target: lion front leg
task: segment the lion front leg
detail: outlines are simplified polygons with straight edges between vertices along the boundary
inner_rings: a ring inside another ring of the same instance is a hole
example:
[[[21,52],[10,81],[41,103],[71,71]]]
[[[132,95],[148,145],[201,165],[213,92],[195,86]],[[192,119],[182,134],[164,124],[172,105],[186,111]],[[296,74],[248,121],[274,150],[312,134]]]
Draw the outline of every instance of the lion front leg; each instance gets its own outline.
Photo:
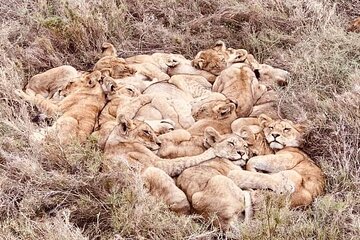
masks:
[[[37,94],[36,95],[34,91],[28,89],[27,93],[17,88],[14,92],[16,95],[28,102],[36,106],[40,109],[40,111],[50,116],[54,116],[55,114],[60,112],[59,106],[55,104],[49,99],[47,99],[41,95]]]
[[[299,161],[299,159],[298,159],[290,153],[284,153],[280,154],[271,154],[253,157],[247,162],[246,166],[246,170],[254,172],[261,171],[269,172],[270,173],[274,173],[286,170],[291,169],[297,165]]]
[[[184,192],[179,189],[175,184],[174,180],[162,170],[158,168],[154,167],[148,167],[141,174],[149,191],[152,195],[161,199],[168,205],[171,210],[178,213],[187,214],[190,212],[190,205]]]
[[[120,105],[118,106],[116,116],[123,115],[130,119],[133,119],[136,115],[140,108],[149,103],[153,100],[153,96],[149,95],[142,95],[138,97],[133,99],[124,106]]]
[[[236,186],[233,181],[227,177],[222,175],[218,175],[211,178],[208,182],[203,190],[195,193],[192,195],[191,200],[192,205],[195,211],[209,218],[216,214],[217,218],[215,220],[214,224],[220,227],[224,230],[228,229],[235,223],[241,219],[238,218],[245,213],[245,218],[248,219],[251,217],[251,201],[247,193],[246,193]],[[246,214],[250,214],[247,217]]]
[[[282,173],[270,174],[260,173],[241,170],[233,170],[228,173],[227,177],[228,177],[234,181],[236,185],[242,189],[265,189],[263,190],[269,189],[277,193],[293,192],[295,187],[293,182]]]

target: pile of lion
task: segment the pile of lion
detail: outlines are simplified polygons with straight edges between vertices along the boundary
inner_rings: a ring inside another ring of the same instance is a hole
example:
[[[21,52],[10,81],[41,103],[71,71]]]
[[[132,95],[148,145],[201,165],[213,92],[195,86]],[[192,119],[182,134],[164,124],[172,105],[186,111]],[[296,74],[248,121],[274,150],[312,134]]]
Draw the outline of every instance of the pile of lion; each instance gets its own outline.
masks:
[[[287,194],[291,207],[307,206],[324,192],[325,179],[322,170],[300,149],[304,136],[305,126],[282,118],[279,106],[278,86],[286,86],[289,75],[287,71],[257,62],[253,55],[242,49],[227,48],[223,41],[218,41],[212,48],[200,51],[191,61],[179,54],[157,53],[150,55],[138,55],[127,58],[118,57],[116,48],[110,43],[103,44],[100,58],[89,72],[80,71],[69,65],[60,66],[32,77],[23,90],[14,90],[18,96],[37,107],[42,114],[54,117],[54,125],[43,127],[31,136],[38,141],[49,141],[50,132],[57,137],[61,144],[69,144],[75,141],[84,142],[91,136],[95,138],[104,154],[102,171],[120,171],[126,167],[138,170],[149,193],[164,202],[171,210],[181,214],[196,213],[213,220],[214,224],[225,230],[238,221],[251,219],[258,192],[272,191],[274,196]]]

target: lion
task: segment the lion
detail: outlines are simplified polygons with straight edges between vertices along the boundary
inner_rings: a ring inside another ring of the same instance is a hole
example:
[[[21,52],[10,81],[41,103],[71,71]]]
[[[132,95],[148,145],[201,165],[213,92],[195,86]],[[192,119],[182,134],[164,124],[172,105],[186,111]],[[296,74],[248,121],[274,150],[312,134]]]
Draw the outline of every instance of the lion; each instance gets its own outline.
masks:
[[[279,98],[278,94],[276,90],[277,87],[283,87],[288,84],[289,72],[278,68],[275,68],[269,65],[264,64],[260,64],[259,67],[258,72],[255,70],[255,74],[258,73],[258,77],[260,83],[266,86],[267,90],[262,93],[262,94],[254,104],[252,111],[250,115],[252,117],[257,117],[261,115],[261,114],[265,114],[269,116],[274,119],[278,119],[283,117],[279,104]]]
[[[120,79],[126,77],[135,77],[136,79],[143,80],[149,79],[151,80],[156,79],[160,81],[167,80],[170,78],[166,73],[166,69],[163,71],[159,68],[163,66],[158,65],[153,61],[148,62],[146,60],[157,59],[161,57],[151,57],[151,59],[146,59],[143,61],[136,61],[136,56],[134,56],[134,61],[131,61],[131,58],[126,60],[122,58],[118,58],[116,52],[116,48],[112,44],[108,43],[104,43],[103,46],[104,48],[102,54],[103,57],[95,64],[93,70],[98,70],[102,72],[103,76],[110,76],[116,79]],[[174,64],[172,60],[169,60],[168,64],[172,66]],[[146,55],[141,55],[146,58]],[[138,59],[142,59],[140,56]]]
[[[182,75],[197,76],[201,76],[205,78],[209,83],[213,84],[216,78],[216,75],[206,71],[198,69],[192,66],[192,61],[184,58],[182,59],[178,58],[176,59],[177,63],[177,64],[168,68],[167,73],[169,76]]]
[[[245,63],[249,65],[252,69],[257,68],[258,64],[254,57],[250,54],[244,49],[239,49],[227,48],[223,41],[219,40],[215,44],[213,48],[201,51],[196,55],[192,61],[192,65],[197,69],[204,70],[218,76],[220,75],[222,71],[229,67],[233,64],[238,63]]]
[[[234,101],[230,99],[226,99],[222,100],[218,99],[220,100],[211,100],[203,102],[192,107],[192,115],[197,122],[201,119],[205,119],[222,120],[227,118],[236,119],[237,115],[236,114],[237,102]]]
[[[172,126],[174,124],[175,128],[177,129],[185,127],[189,127],[194,122],[189,109],[188,113],[182,114],[184,109],[176,106],[181,106],[181,104],[187,104],[183,102],[184,101],[168,99],[162,96],[157,96],[154,94],[144,94],[137,99],[131,100],[128,104],[118,109],[118,115],[122,114],[132,119],[137,119],[147,121],[161,121],[163,120],[168,122],[170,121]],[[141,99],[150,99],[145,101],[141,101]]]
[[[194,120],[191,114],[191,106],[190,101],[193,100],[191,95],[181,90],[174,85],[166,82],[159,82],[149,86],[143,93],[154,96],[153,100],[151,103],[140,108],[136,115],[136,118],[146,120],[153,120],[170,119],[175,122],[176,128],[187,128],[194,124]]]
[[[177,188],[174,182],[171,178],[177,176],[185,169],[199,164],[217,157],[227,158],[237,162],[242,156],[234,149],[229,149],[225,146],[227,142],[222,141],[218,141],[211,146],[207,151],[197,156],[172,159],[161,159],[152,152],[159,149],[161,143],[152,128],[146,122],[135,119],[131,120],[120,114],[118,117],[118,125],[112,131],[107,139],[104,151],[105,156],[104,169],[109,170],[114,170],[119,165],[125,164],[133,167],[137,167],[142,170],[141,174],[151,192],[165,201],[169,205],[172,210],[179,212],[189,212],[190,206],[185,195],[181,190]]]
[[[360,17],[356,17],[358,18],[353,19],[349,25],[349,28],[348,26],[347,31],[354,32],[360,32]]]
[[[304,126],[299,124],[295,124],[289,120],[274,120],[265,115],[260,115],[259,121],[264,133],[266,140],[275,153],[261,156],[257,156],[250,158],[246,165],[247,171],[229,173],[230,176],[237,173],[237,177],[231,178],[242,188],[267,189],[271,189],[275,191],[279,191],[278,186],[287,181],[291,188],[287,190],[291,191],[290,200],[291,207],[304,206],[310,205],[316,197],[324,193],[325,179],[324,174],[318,166],[303,152],[299,148],[303,140]],[[262,173],[258,171],[267,172]]]
[[[212,85],[205,78],[201,76],[191,75],[174,75],[169,79],[168,83],[170,83],[174,85],[181,90],[189,94],[194,98],[203,97],[210,95],[212,93],[211,90]]]
[[[102,80],[102,84],[104,92],[108,101],[101,113],[99,117],[99,121],[100,131],[104,125],[108,125],[109,123],[110,128],[104,128],[110,130],[112,126],[116,120],[117,115],[121,114],[125,111],[127,116],[133,118],[138,110],[140,108],[146,104],[151,102],[154,96],[148,95],[142,95],[139,90],[132,85],[128,84],[121,85],[116,83],[115,80],[110,77],[107,77]],[[174,130],[175,123],[169,119],[165,119],[161,120],[145,120],[145,122],[149,124],[157,135],[163,134],[168,132]],[[101,134],[106,136],[108,134]],[[122,110],[125,108],[127,110]]]
[[[93,72],[97,70],[101,72],[103,77],[109,76],[116,79],[132,76],[137,72],[137,70],[128,64],[126,62],[123,58],[119,58],[116,56],[104,56],[97,62],[96,63],[93,68]]]
[[[275,89],[269,88],[259,97],[259,98],[255,103],[249,116],[252,117],[257,117],[261,115],[261,114],[265,114],[269,116],[274,119],[278,119],[283,117],[283,114],[280,107],[279,102],[279,96]]]
[[[231,133],[230,124],[237,118],[235,110],[237,104],[229,100],[220,101],[211,101],[203,104],[203,107],[198,110],[195,116],[198,120],[191,127],[186,130],[180,129],[174,131],[161,137],[162,137],[162,145],[158,153],[162,157],[172,158],[176,157],[196,155],[201,153],[206,150],[203,145],[204,131],[208,126],[213,128],[222,134]]]
[[[259,64],[259,67],[257,68],[259,76],[259,81],[263,84],[267,86],[273,87],[274,86],[278,86],[282,87],[287,85],[290,74],[290,73],[285,70],[279,68],[275,68],[269,65],[265,64]]]
[[[266,90],[266,86],[259,83],[253,71],[247,65],[242,63],[238,63],[224,70],[221,74],[216,80],[213,86],[212,90],[224,94],[228,98],[236,100],[238,104],[236,111],[238,117],[245,117],[249,116],[252,111],[254,103],[259,99]]]
[[[159,53],[155,53],[151,55],[138,55],[130,57],[125,59],[126,62],[130,64],[135,64],[150,63],[154,65],[159,68],[159,69],[165,73],[167,73],[169,67],[173,67],[177,65],[180,59],[181,60],[185,58],[181,55],[179,54]]]
[[[106,97],[107,102],[105,106],[101,112],[99,117],[98,130],[91,134],[98,139],[98,145],[103,148],[107,138],[109,134],[116,124],[116,118],[118,114],[118,109],[130,103],[132,99],[139,97],[141,94],[139,90],[132,85],[126,84],[122,85],[117,83],[110,77],[105,77],[101,82],[102,87]],[[148,102],[152,100],[149,98]]]
[[[59,115],[60,116],[49,130],[56,132],[61,144],[67,144],[74,140],[78,140],[80,142],[84,142],[94,129],[98,116],[105,104],[105,96],[101,86],[98,81],[102,74],[98,71],[94,71],[78,80],[73,82],[69,82],[65,88],[60,93],[64,98],[59,102],[55,103],[39,94],[28,94],[20,90],[16,90],[16,94],[31,103],[35,105],[43,112],[50,116]]]
[[[273,154],[274,152],[270,147],[266,141],[263,131],[263,129],[260,125],[258,118],[249,117],[247,118],[239,118],[232,122],[231,127],[232,132],[241,136],[245,140],[247,141],[252,157],[253,156]]]
[[[246,211],[245,216],[248,220],[251,216],[251,199],[249,193],[242,191],[231,179],[226,176],[231,170],[237,170],[246,163],[250,155],[248,145],[240,136],[233,134],[220,135],[216,130],[209,128],[204,134],[204,144],[209,147],[216,142],[226,139],[227,144],[224,150],[228,151],[233,148],[242,156],[238,161],[233,161],[226,159],[217,159],[205,162],[199,165],[187,169],[182,172],[177,179],[176,183],[185,193],[188,199],[196,212],[208,218],[216,214],[215,224],[223,229],[227,229],[238,220],[243,212]]]
[[[29,90],[34,92],[41,95],[46,98],[53,98],[56,92],[63,88],[68,82],[73,81],[78,78],[81,77],[82,73],[78,71],[73,67],[69,65],[64,65],[54,68],[53,68],[44,72],[31,77],[28,83],[25,88],[25,92],[29,93]]]

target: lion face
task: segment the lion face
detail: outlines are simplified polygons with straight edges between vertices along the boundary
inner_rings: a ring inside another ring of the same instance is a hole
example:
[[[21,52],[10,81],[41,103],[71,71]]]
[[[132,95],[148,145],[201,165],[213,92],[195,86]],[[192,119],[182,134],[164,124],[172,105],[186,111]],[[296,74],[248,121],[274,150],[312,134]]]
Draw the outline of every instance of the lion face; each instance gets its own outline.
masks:
[[[261,127],[256,125],[250,125],[242,127],[239,131],[236,132],[240,137],[246,141],[249,147],[251,157],[255,156],[262,155],[272,154],[273,152],[269,147],[267,143],[263,132]]]
[[[263,131],[266,139],[272,149],[281,149],[285,147],[299,147],[303,140],[303,126],[298,124],[294,124],[294,123],[288,120],[273,120],[265,115],[260,115],[259,120],[262,127],[264,128]]]
[[[111,72],[110,74],[113,78],[118,79],[131,76],[135,74],[136,72],[136,70],[127,64],[119,63],[112,67]]]
[[[59,91],[59,96],[61,97],[65,97],[72,93],[79,91],[77,90],[91,89],[97,86],[100,86],[99,81],[101,77],[101,73],[99,71],[95,71],[93,72],[85,75],[79,78],[69,82],[64,88]]]
[[[146,123],[149,124],[154,131],[156,135],[159,135],[167,133],[174,130],[175,128],[175,124],[172,120],[168,119],[163,119],[165,120],[145,120]]]
[[[137,72],[134,68],[127,64],[125,60],[121,58],[119,58],[115,56],[106,56],[102,58],[94,65],[94,70],[98,70],[102,72],[102,76],[110,76],[116,79],[122,78],[124,77],[131,76]]]
[[[221,158],[225,158],[231,160],[235,164],[241,166],[245,165],[249,157],[249,148],[247,142],[239,136],[235,134],[230,134],[221,136],[216,130],[211,127],[205,128],[204,137],[204,147],[210,147],[214,148],[216,156]]]
[[[195,120],[197,121],[200,119],[212,119],[219,120],[226,119],[232,116],[236,118],[236,113],[235,111],[237,107],[237,103],[229,99],[225,99],[227,100],[216,100],[207,102],[203,104],[198,108],[193,108],[192,110],[192,114]]]
[[[223,52],[217,51],[212,49],[208,49],[200,52],[197,54],[192,62],[193,66],[198,69],[207,71],[215,75],[220,75],[221,71],[222,71],[227,67],[226,56]]]
[[[224,41],[217,41],[213,48],[201,51],[196,55],[191,64],[196,68],[207,71],[215,75],[220,75],[221,72],[230,65],[234,63],[242,63],[247,59],[248,53],[245,49],[240,49],[226,48]]]
[[[115,134],[115,138],[119,138],[119,141],[131,143],[137,143],[141,144],[147,148],[154,151],[159,149],[161,144],[154,131],[148,124],[142,121],[138,120],[131,120],[126,118],[121,114],[118,118],[119,125],[116,126],[111,135]]]
[[[198,69],[207,71],[215,75],[220,75],[221,71],[223,71],[227,66],[228,53],[226,49],[225,43],[221,41],[218,41],[213,48],[201,51],[196,55],[192,62],[193,67],[197,68]]]
[[[130,97],[136,97],[140,95],[141,93],[135,86],[128,84],[120,84],[116,83],[112,77],[106,77],[99,81],[101,85],[103,90],[107,97],[107,100],[111,100],[120,95]]]

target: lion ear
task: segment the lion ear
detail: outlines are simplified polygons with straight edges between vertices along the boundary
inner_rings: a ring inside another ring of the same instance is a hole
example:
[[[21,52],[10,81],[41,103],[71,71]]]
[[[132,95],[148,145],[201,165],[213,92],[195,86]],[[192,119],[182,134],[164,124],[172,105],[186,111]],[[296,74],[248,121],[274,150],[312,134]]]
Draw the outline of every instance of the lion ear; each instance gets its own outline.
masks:
[[[195,58],[192,62],[192,66],[196,68],[201,69],[204,67],[204,59],[200,58],[196,59]]]
[[[235,51],[236,55],[235,61],[238,62],[243,62],[247,59],[248,53],[245,49],[238,49]]]
[[[215,146],[213,145],[221,139],[221,138],[220,134],[213,128],[211,127],[207,127],[204,132],[204,146],[207,148],[211,148],[209,147]]]
[[[100,71],[93,71],[93,72],[87,75],[85,79],[88,86],[90,87],[94,87],[96,83],[97,82],[101,79],[101,75],[102,76]]]
[[[102,76],[105,77],[110,77],[112,74],[112,69],[110,68],[104,68],[100,70]]]
[[[124,133],[128,133],[129,130],[132,129],[132,120],[128,119],[125,115],[121,114],[120,114],[117,118],[118,123],[122,132]]]
[[[246,127],[241,128],[239,135],[242,139],[244,139],[249,145],[253,145],[255,141],[255,135],[252,131],[250,127],[244,126]]]
[[[237,104],[233,102],[228,99],[226,101],[226,105],[222,107],[220,107],[214,110],[218,113],[223,115],[220,116],[224,118],[230,115],[236,111],[237,105]]]
[[[295,129],[302,134],[304,134],[306,132],[307,128],[306,124],[304,123],[300,123],[302,124],[294,124]]]
[[[264,127],[268,126],[269,122],[273,121],[270,117],[265,114],[261,114],[258,118],[260,125],[260,126],[264,128]]]
[[[221,40],[218,40],[214,45],[213,49],[217,51],[224,51],[222,52],[226,51],[226,47],[225,43]]]

